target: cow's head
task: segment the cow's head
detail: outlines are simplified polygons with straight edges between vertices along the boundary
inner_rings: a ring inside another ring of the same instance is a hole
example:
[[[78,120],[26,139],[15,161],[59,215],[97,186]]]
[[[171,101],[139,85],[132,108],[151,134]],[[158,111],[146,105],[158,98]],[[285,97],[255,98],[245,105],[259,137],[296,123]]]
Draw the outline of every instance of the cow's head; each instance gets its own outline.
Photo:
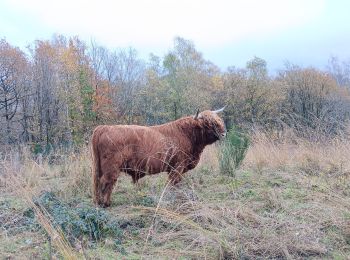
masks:
[[[214,111],[206,110],[202,112],[197,111],[196,115],[193,118],[198,121],[203,128],[203,133],[209,143],[212,143],[226,136],[226,128],[224,122],[219,116],[218,114],[223,111],[225,107],[222,108]]]

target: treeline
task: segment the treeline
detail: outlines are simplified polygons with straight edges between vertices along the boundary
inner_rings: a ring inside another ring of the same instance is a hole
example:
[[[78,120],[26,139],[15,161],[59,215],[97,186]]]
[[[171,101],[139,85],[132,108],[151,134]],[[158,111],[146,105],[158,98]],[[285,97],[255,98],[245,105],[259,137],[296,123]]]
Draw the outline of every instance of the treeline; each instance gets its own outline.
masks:
[[[273,77],[269,75],[266,62],[262,59],[255,57],[247,63],[245,68],[230,67],[225,72],[209,61],[204,59],[201,53],[196,50],[192,42],[179,38],[175,38],[173,48],[163,58],[151,54],[147,61],[140,59],[134,48],[111,50],[92,42],[88,44],[77,38],[67,38],[63,36],[56,36],[47,41],[37,40],[24,52],[18,48],[9,44],[5,39],[0,40],[0,144],[14,144],[29,143],[38,150],[58,145],[82,144],[88,140],[94,126],[101,124],[158,124],[194,113],[198,108],[202,110],[227,106],[224,118],[229,126],[234,124],[241,128],[250,129],[258,127],[268,131],[277,131],[292,127],[296,133],[312,138],[311,132],[324,136],[340,134],[346,131],[350,115],[350,63],[340,62],[335,57],[331,59],[327,70],[323,71],[312,68],[302,68],[288,64]]]

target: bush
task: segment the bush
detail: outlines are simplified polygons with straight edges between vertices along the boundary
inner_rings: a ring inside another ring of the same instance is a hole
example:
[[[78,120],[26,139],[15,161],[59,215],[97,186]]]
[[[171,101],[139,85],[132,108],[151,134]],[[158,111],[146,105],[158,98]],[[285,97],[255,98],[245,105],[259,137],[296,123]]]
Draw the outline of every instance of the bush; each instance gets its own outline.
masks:
[[[51,192],[43,192],[39,197],[34,200],[35,204],[44,212],[47,212],[53,222],[54,226],[58,225],[62,230],[67,238],[71,241],[75,239],[81,239],[82,237],[86,237],[91,241],[99,241],[106,237],[112,237],[120,240],[122,237],[122,231],[117,220],[114,219],[104,210],[86,205],[78,207],[72,207],[61,201]],[[34,213],[32,209],[28,209],[24,214],[28,217],[34,218]]]
[[[219,152],[219,164],[221,173],[230,175],[234,175],[235,171],[241,164],[246,154],[247,150],[249,146],[249,138],[245,135],[239,132],[233,127],[228,133],[226,138],[220,147]]]

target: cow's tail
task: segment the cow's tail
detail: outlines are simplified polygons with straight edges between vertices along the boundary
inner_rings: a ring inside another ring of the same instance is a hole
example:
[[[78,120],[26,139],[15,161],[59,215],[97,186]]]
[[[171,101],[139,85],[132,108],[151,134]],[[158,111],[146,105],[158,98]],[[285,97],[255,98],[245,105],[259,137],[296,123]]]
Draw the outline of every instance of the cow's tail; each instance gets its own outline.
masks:
[[[100,134],[99,127],[97,127],[94,131],[91,140],[91,146],[92,164],[93,162],[92,169],[92,184],[93,200],[96,205],[100,202],[100,184],[101,170],[100,157],[98,147],[99,140]]]

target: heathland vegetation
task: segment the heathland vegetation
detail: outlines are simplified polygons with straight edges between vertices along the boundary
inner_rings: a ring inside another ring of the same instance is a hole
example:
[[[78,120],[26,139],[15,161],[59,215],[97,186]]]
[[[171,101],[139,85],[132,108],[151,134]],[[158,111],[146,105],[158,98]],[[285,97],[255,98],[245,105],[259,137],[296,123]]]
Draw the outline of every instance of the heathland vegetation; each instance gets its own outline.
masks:
[[[25,50],[10,45],[5,39],[0,40],[0,254],[2,258],[38,258],[139,259],[143,258],[198,259],[320,258],[345,259],[350,255],[350,63],[332,57],[324,70],[287,64],[273,75],[269,74],[266,61],[254,56],[244,68],[230,67],[224,71],[203,57],[192,42],[179,38],[175,39],[173,48],[161,58],[151,54],[148,60],[140,59],[133,48],[113,50],[74,38],[56,36],[49,40],[37,40]],[[101,124],[133,124],[154,125],[192,114],[197,110],[215,109],[227,105],[223,118],[230,130],[225,141],[207,148],[198,167],[187,174],[180,187],[169,186],[165,175],[146,177],[135,187],[127,175],[118,180],[111,207],[107,209],[96,208],[92,203],[91,184],[91,160],[88,144],[93,128]]]

